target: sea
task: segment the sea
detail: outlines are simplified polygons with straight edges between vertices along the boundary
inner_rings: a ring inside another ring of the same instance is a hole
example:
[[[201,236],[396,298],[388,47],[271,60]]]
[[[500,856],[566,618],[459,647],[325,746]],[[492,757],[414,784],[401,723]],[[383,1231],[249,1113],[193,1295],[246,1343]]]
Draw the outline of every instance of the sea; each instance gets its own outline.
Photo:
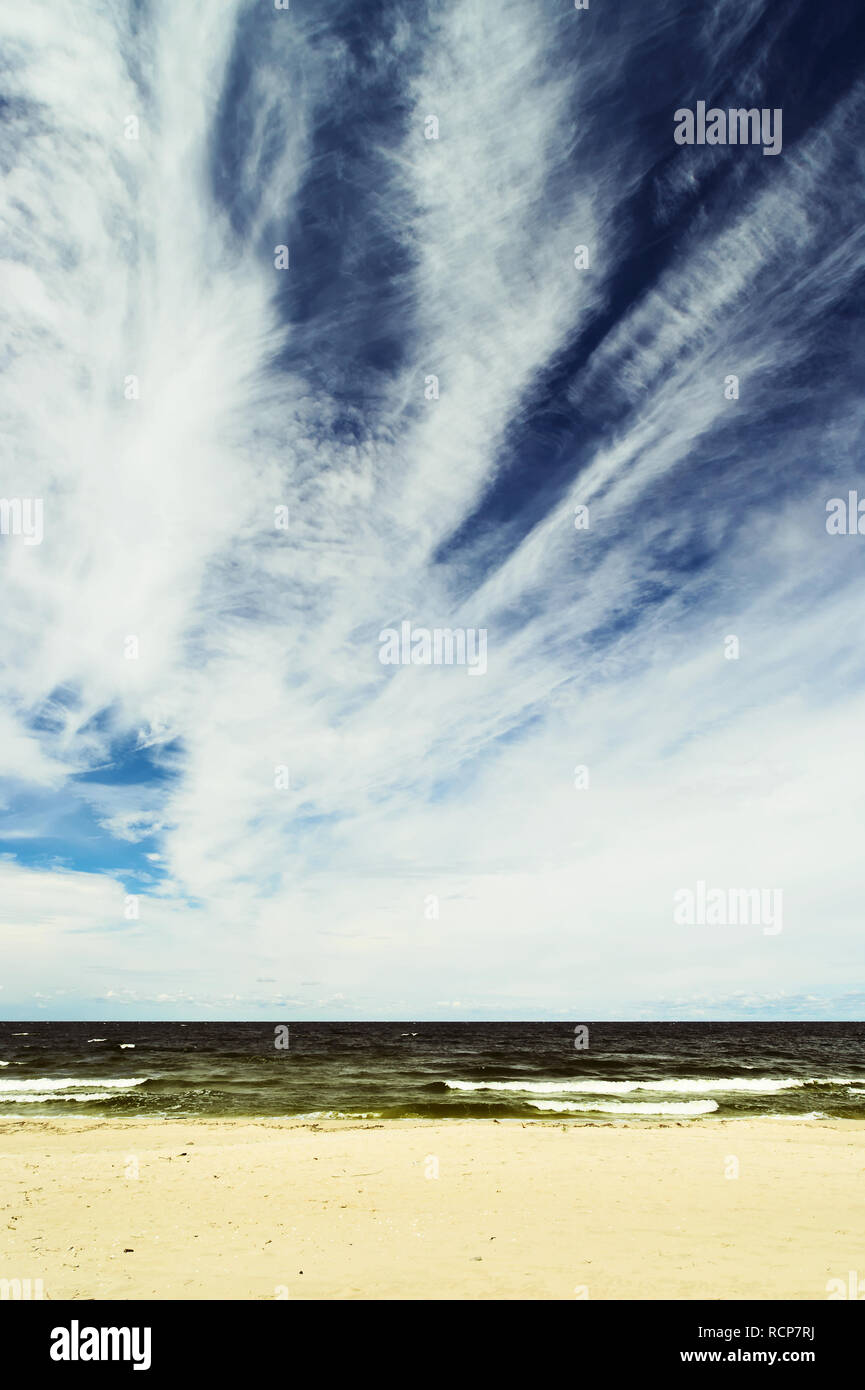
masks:
[[[0,1022],[0,1120],[57,1116],[278,1117],[309,1120],[486,1119],[583,1124],[697,1123],[733,1117],[865,1118],[865,1023],[571,1023],[327,1022],[40,1022]]]

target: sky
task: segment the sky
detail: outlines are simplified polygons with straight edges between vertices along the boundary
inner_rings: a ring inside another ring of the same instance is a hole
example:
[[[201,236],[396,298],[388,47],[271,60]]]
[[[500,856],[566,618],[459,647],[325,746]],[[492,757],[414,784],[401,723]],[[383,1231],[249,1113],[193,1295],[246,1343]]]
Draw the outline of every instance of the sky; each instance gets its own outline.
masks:
[[[8,504],[0,551],[0,1018],[862,1019],[865,1002],[862,830],[865,771],[864,535],[831,529],[836,500],[864,488],[865,22],[858,0],[615,0],[411,0],[254,0],[79,0],[71,7],[33,0],[0,13],[0,494]],[[677,143],[677,110],[780,110],[782,146]],[[382,663],[383,631],[483,631],[485,664]],[[780,921],[676,921],[675,902],[705,890],[781,892]]]

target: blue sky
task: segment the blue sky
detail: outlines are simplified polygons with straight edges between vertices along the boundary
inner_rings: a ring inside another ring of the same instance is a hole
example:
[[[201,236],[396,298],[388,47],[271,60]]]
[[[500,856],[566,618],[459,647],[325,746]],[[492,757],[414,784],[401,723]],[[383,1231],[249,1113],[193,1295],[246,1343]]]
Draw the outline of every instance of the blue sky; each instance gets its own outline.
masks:
[[[0,1016],[11,1018],[862,1018],[863,536],[829,534],[826,504],[862,487],[865,37],[857,3],[749,0],[568,5],[565,0],[354,3],[80,3],[69,13],[37,0],[0,17],[6,63],[0,84],[2,338],[0,495],[44,501],[42,543],[0,534]],[[489,668],[382,665],[379,633],[403,623],[487,631]],[[783,890],[784,927],[677,925],[673,894],[697,884]],[[674,112],[706,106],[782,110],[783,147],[676,144]]]

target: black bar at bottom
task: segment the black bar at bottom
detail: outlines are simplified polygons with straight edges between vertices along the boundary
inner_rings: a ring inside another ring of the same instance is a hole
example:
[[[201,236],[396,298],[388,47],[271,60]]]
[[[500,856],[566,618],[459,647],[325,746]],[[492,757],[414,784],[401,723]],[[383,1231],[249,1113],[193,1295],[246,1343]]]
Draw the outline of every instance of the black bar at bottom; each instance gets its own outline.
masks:
[[[113,1375],[157,1376],[211,1372],[223,1379],[231,1376],[294,1375],[298,1351],[321,1361],[320,1374],[332,1377],[335,1354],[357,1373],[365,1362],[370,1369],[380,1356],[394,1374],[397,1345],[405,1376],[423,1367],[428,1375],[437,1361],[460,1367],[462,1380],[476,1368],[487,1377],[492,1363],[508,1360],[519,1346],[530,1364],[544,1364],[553,1350],[577,1371],[580,1365],[665,1374],[675,1367],[687,1373],[711,1365],[727,1368],[762,1366],[767,1372],[799,1365],[825,1376],[857,1364],[865,1322],[861,1311],[836,1302],[601,1301],[566,1302],[326,1302],[312,1312],[308,1302],[0,1302],[0,1324],[5,1359],[14,1354],[16,1371],[38,1371],[55,1377]]]

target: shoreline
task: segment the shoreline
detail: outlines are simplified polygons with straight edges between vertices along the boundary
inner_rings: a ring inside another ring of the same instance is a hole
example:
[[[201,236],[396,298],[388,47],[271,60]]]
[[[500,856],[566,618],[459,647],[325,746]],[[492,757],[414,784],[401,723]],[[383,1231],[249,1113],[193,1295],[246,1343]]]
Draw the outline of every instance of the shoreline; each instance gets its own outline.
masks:
[[[475,1120],[294,1121],[280,1117],[169,1120],[126,1116],[29,1119],[0,1122],[0,1186],[3,1226],[0,1279],[42,1279],[47,1299],[435,1299],[826,1298],[826,1283],[865,1266],[865,1242],[852,1226],[865,1166],[864,1121],[730,1118],[650,1123]]]
[[[56,1126],[58,1132],[68,1130],[158,1126],[265,1127],[282,1129],[347,1130],[413,1127],[499,1126],[564,1130],[624,1129],[635,1132],[677,1129],[696,1130],[711,1126],[786,1124],[831,1129],[865,1129],[865,1117],[815,1116],[809,1112],[804,1114],[728,1115],[710,1114],[685,1118],[664,1117],[638,1118],[631,1116],[619,1118],[600,1118],[563,1116],[507,1117],[455,1116],[451,1118],[412,1116],[390,1118],[367,1116],[311,1119],[303,1115],[203,1115],[179,1116],[146,1114],[100,1115],[5,1116],[0,1119],[0,1133],[46,1130]]]

